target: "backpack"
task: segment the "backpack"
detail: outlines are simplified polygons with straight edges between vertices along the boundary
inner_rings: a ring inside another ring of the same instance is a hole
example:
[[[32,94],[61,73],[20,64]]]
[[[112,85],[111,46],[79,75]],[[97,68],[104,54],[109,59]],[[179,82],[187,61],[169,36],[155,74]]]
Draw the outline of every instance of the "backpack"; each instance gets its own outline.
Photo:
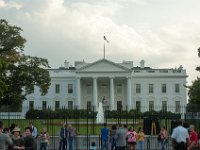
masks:
[[[128,132],[127,137],[127,141],[131,143],[136,142],[136,134],[133,132]]]

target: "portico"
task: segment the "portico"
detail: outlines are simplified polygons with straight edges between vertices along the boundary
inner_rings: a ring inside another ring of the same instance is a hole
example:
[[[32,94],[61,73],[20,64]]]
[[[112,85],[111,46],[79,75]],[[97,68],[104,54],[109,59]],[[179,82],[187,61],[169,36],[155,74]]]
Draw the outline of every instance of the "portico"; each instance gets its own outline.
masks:
[[[122,77],[94,77],[92,78],[86,77],[79,78],[81,77],[77,78],[77,101],[76,103],[79,109],[83,109],[88,107],[88,103],[89,103],[90,107],[94,107],[95,111],[97,109],[99,102],[102,102],[105,110],[116,110],[118,106],[117,107],[117,102],[124,106],[127,106],[130,110],[132,106],[131,97],[131,82],[130,78]]]
[[[116,110],[119,105],[128,106],[128,110],[132,108],[131,97],[131,70],[123,66],[117,65],[105,59],[103,59],[99,61],[77,70],[77,93],[77,104],[78,108],[87,108],[89,104],[90,105],[96,110],[100,101],[101,103],[102,101],[104,109],[109,110]]]

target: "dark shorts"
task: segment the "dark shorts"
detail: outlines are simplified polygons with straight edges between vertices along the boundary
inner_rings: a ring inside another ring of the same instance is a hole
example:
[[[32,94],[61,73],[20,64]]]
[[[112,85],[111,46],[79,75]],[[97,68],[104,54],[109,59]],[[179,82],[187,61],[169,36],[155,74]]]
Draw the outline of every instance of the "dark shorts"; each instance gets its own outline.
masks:
[[[126,146],[121,146],[123,147],[116,147],[116,150],[126,150]]]
[[[127,142],[128,145],[136,145],[136,142]]]
[[[176,143],[175,150],[187,150],[187,144],[183,142],[179,143]]]

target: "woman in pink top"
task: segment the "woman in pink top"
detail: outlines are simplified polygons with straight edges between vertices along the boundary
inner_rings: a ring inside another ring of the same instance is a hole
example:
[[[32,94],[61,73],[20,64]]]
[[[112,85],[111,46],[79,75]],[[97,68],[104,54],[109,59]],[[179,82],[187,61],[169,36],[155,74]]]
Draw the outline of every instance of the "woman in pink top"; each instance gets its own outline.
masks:
[[[135,150],[136,148],[136,144],[137,134],[134,130],[133,127],[130,127],[127,133],[127,137],[126,135],[127,139],[127,143],[128,149],[126,150]]]
[[[161,137],[161,149],[164,150],[165,150],[165,149],[167,142],[167,132],[165,128],[165,127],[164,125],[161,129],[160,133]]]

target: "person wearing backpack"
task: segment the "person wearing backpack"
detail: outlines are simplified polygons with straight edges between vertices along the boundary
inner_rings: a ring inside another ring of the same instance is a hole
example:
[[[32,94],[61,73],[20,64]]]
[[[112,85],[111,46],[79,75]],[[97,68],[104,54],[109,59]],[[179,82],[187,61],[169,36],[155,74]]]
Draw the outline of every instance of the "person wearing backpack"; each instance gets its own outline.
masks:
[[[135,150],[136,148],[137,133],[134,131],[133,127],[130,127],[128,131],[126,136],[127,140],[127,144],[128,148],[127,146],[128,150]]]

